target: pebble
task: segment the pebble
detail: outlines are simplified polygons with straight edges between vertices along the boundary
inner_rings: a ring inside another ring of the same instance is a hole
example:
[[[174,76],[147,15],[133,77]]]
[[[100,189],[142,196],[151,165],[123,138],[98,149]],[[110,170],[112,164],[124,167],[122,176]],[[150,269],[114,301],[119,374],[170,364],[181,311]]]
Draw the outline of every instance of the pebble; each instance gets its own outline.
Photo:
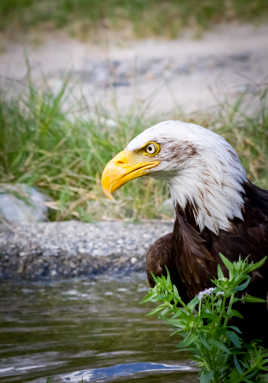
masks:
[[[37,190],[36,189],[25,184],[1,184],[0,189],[0,222],[17,223],[24,224],[36,222],[48,221],[48,208],[46,204],[50,199],[50,198]]]

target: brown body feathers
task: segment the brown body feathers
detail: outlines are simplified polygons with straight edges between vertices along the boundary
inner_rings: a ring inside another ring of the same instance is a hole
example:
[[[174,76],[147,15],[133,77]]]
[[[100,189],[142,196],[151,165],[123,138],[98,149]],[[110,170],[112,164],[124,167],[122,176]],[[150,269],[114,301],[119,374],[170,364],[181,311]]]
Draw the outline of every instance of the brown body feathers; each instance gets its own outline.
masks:
[[[199,292],[212,285],[211,279],[215,277],[218,264],[220,260],[218,254],[222,253],[231,261],[246,257],[255,262],[268,255],[268,191],[263,190],[249,182],[244,185],[245,192],[244,197],[243,220],[234,219],[230,231],[221,230],[218,235],[205,228],[201,233],[193,220],[191,206],[187,205],[184,211],[177,206],[173,232],[162,237],[155,242],[147,253],[147,274],[150,285],[153,286],[154,282],[151,276],[152,271],[156,276],[165,273],[165,265],[170,270],[172,282],[176,285],[183,299],[188,300]],[[267,304],[249,304],[240,308],[245,319],[241,324],[244,331],[250,338],[254,337],[263,338],[266,345],[268,344],[268,309]],[[253,273],[251,282],[247,291],[251,294],[267,300],[268,288],[268,261],[262,268]]]

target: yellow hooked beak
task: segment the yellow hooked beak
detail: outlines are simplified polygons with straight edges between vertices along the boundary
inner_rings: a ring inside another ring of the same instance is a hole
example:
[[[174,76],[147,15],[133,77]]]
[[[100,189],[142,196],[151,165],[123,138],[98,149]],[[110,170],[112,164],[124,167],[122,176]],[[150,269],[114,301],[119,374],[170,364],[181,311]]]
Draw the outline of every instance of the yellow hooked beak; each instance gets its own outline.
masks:
[[[151,157],[147,159],[147,158],[142,154],[124,150],[116,155],[106,166],[103,172],[101,181],[103,190],[105,194],[108,198],[112,199],[112,193],[126,183],[131,180],[145,175],[149,173],[148,170],[158,165],[161,161],[152,161]]]

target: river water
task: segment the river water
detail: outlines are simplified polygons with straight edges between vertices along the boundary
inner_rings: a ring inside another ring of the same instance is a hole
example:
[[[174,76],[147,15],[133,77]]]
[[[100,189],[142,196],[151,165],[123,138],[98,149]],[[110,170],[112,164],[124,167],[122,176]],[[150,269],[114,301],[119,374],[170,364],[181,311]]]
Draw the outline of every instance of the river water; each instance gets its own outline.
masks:
[[[146,294],[147,284],[143,276],[135,274],[129,278],[125,277],[90,280],[64,281],[46,284],[42,283],[13,283],[5,281],[0,283],[0,382],[33,382],[37,383],[76,382],[123,382],[170,383],[174,382],[193,383],[198,382],[196,370],[188,355],[176,348],[178,339],[169,336],[171,332],[167,325],[156,318],[146,317],[147,313],[154,307],[149,304],[143,305],[139,303]]]

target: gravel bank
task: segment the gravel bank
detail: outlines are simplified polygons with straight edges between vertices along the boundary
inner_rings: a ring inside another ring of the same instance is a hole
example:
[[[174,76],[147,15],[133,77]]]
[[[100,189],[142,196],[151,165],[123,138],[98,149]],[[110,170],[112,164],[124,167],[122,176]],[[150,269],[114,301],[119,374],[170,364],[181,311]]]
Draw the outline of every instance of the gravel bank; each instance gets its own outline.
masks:
[[[123,222],[112,222],[84,223],[74,221],[42,223],[8,227],[0,226],[0,279],[50,280],[54,280],[96,275],[103,273],[128,273],[134,271],[141,271],[145,269],[145,252],[157,238],[172,230],[172,223],[156,221],[136,224]]]

